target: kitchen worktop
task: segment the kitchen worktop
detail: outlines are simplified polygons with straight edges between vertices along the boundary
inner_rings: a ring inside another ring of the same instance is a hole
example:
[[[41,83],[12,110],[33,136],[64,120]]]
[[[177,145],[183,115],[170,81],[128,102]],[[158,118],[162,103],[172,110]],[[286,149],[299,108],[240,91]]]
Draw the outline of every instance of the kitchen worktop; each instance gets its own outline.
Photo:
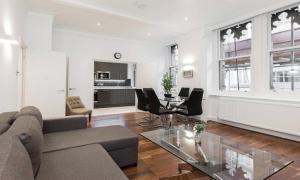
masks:
[[[135,87],[129,86],[94,86],[95,91],[96,90],[101,89],[135,89]]]

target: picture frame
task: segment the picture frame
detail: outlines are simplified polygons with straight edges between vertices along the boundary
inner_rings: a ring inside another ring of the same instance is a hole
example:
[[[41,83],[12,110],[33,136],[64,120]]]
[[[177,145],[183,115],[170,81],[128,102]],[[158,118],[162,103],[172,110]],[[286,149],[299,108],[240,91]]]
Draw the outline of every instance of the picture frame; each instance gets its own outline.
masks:
[[[184,70],[183,73],[183,78],[193,78],[193,70]]]

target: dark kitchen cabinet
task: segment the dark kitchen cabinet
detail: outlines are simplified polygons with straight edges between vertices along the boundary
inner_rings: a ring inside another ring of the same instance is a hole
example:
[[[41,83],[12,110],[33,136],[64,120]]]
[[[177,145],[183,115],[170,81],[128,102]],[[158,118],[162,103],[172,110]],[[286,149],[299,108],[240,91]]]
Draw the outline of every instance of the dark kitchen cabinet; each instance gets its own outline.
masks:
[[[105,89],[101,89],[96,92],[98,94],[94,97],[97,97],[97,99],[95,99],[94,107],[96,108],[113,107],[130,106],[134,106],[135,104],[135,93],[134,89]]]
[[[111,63],[110,66],[110,71],[111,75],[110,79],[121,80],[127,79],[127,77],[128,69],[127,71],[128,66],[127,64],[121,63]]]
[[[135,105],[135,93],[134,89],[126,89],[125,91],[126,101],[125,99],[126,104],[133,106]]]
[[[97,93],[96,97],[98,98],[95,101],[95,105],[94,103],[95,108],[104,107],[109,107],[111,105],[112,99],[111,101],[112,95],[112,94],[111,90],[98,90]]]
[[[117,80],[122,80],[127,79],[128,69],[128,65],[124,63],[118,63],[100,62],[95,62],[94,66],[94,70],[95,72],[100,71],[109,71],[110,73],[110,79]]]
[[[118,69],[119,67],[119,78],[120,80],[127,79],[127,77],[128,71],[127,73],[128,69],[128,65],[126,64],[117,64],[119,65]]]

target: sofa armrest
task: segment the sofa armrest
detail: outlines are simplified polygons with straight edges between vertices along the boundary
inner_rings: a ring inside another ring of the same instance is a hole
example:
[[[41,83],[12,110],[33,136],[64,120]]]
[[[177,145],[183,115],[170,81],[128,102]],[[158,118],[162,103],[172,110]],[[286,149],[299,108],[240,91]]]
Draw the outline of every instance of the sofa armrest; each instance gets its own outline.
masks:
[[[88,128],[87,127],[87,119],[85,116],[80,115],[76,116],[69,116],[60,118],[48,119],[44,119],[43,124],[43,132],[44,134],[49,133],[65,131]]]

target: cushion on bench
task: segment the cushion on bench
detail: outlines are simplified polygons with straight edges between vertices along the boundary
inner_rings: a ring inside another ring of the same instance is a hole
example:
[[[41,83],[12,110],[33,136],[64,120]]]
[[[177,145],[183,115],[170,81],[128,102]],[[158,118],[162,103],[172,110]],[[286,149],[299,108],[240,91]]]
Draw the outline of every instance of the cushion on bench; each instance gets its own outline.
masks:
[[[4,112],[0,114],[0,123],[6,123],[11,125],[15,120],[16,118],[16,114],[19,112]]]
[[[38,171],[41,162],[41,158],[43,142],[43,137],[42,130],[38,121],[37,120],[34,116],[25,116],[25,115],[16,119],[14,123],[11,126],[3,135],[4,136],[18,136],[26,149],[30,157],[32,165],[33,172],[35,175]]]
[[[42,158],[42,163],[38,174],[35,180],[93,180],[97,179],[108,180],[126,180],[128,179],[104,149],[98,144],[94,144],[80,147],[57,151],[45,153],[43,153]]]
[[[32,180],[34,179],[31,162],[28,154],[26,150],[20,141],[16,136],[4,136],[4,135],[0,137],[0,179],[3,180]]]
[[[100,144],[108,151],[112,151],[132,147],[138,147],[138,136],[125,127],[119,126],[108,126],[106,127],[90,128],[70,131],[60,132],[54,133],[44,134],[44,147],[43,152],[48,152],[76,147],[91,144]]]

